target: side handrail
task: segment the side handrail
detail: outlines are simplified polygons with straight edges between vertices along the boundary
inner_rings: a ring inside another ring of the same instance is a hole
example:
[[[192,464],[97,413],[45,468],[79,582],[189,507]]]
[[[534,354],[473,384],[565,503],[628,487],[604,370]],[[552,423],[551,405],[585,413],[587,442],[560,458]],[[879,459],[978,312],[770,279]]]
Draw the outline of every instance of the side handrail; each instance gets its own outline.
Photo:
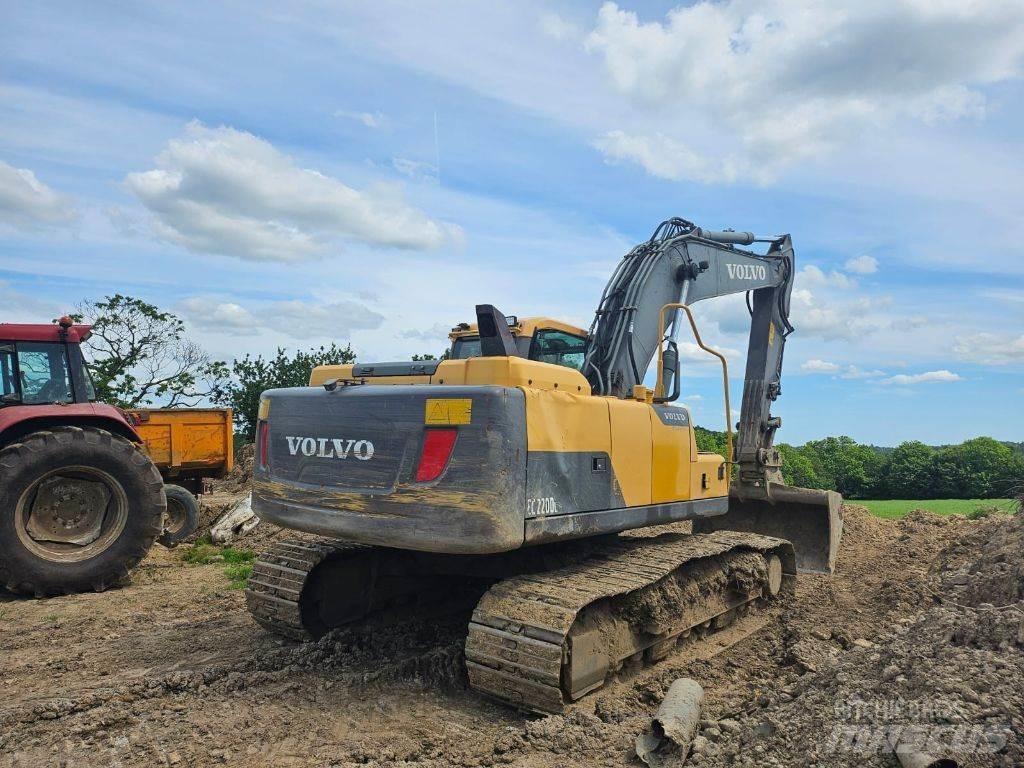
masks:
[[[718,351],[706,345],[701,338],[693,313],[688,305],[681,303],[670,303],[664,305],[659,312],[659,339],[657,363],[657,381],[655,391],[655,397],[664,397],[664,387],[662,361],[664,348],[666,312],[670,310],[682,310],[687,316],[696,342],[698,347],[719,359],[722,366],[725,409],[725,427],[727,442],[726,471],[726,479],[727,485],[731,484],[731,470],[734,459],[733,454],[733,432],[731,424],[731,410],[729,389],[728,366],[726,357]]]

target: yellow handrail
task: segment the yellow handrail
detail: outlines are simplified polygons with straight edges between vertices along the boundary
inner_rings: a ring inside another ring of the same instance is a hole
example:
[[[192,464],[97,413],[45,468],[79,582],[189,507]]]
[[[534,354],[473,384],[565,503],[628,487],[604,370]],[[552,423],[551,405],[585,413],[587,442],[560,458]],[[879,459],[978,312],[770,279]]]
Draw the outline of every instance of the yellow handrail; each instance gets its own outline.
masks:
[[[678,303],[671,303],[663,306],[659,313],[659,335],[657,377],[655,396],[661,398],[665,397],[663,375],[663,342],[665,335],[665,318],[667,310],[681,310],[685,312],[690,324],[697,345],[703,350],[718,358],[722,364],[725,407],[725,422],[727,442],[726,473],[727,486],[731,481],[731,467],[733,463],[733,431],[731,425],[731,412],[727,361],[724,355],[716,350],[704,344],[701,337],[691,310],[686,304]]]

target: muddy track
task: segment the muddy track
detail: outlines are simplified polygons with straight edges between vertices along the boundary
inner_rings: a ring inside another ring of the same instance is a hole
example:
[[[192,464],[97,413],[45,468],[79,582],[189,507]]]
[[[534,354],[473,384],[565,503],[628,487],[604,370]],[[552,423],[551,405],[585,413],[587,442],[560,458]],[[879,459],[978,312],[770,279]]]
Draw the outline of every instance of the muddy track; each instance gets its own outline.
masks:
[[[468,672],[472,688],[514,706],[538,712],[560,713],[572,702],[603,685],[627,659],[651,663],[669,654],[677,642],[692,633],[725,627],[737,613],[767,600],[782,588],[783,570],[779,555],[786,559],[789,572],[795,569],[791,546],[778,540],[751,534],[724,532],[707,535],[666,534],[642,539],[621,538],[581,563],[556,570],[503,580],[490,589],[474,610],[466,645]],[[769,592],[765,556],[773,557],[779,571],[773,594]]]

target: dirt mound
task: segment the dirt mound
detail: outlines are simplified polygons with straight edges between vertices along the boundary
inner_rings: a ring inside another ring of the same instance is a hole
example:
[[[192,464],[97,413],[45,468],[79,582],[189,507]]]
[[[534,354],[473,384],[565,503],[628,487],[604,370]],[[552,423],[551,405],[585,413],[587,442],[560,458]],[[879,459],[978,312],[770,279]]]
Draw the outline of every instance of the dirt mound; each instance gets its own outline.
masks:
[[[214,482],[215,492],[234,493],[248,492],[251,486],[255,459],[255,444],[249,443],[244,445],[236,452],[234,465],[230,473],[222,479]]]
[[[923,604],[932,606],[913,620],[903,620],[871,641],[855,644],[847,653],[823,661],[817,674],[766,698],[765,706],[745,713],[726,729],[710,725],[707,742],[698,763],[706,765],[894,765],[891,741],[915,741],[929,752],[967,760],[973,765],[1015,766],[1024,764],[1024,655],[1021,650],[1024,645],[1024,516],[988,519],[944,552],[927,584],[928,595]],[[944,525],[924,515],[915,515],[902,526],[908,529]]]
[[[1002,520],[982,526],[967,535],[946,553],[940,575],[944,593],[955,595],[958,602],[974,605],[987,603],[999,606],[1024,600],[1024,512],[1011,517],[1009,522]],[[968,560],[959,568],[951,564],[955,560]]]

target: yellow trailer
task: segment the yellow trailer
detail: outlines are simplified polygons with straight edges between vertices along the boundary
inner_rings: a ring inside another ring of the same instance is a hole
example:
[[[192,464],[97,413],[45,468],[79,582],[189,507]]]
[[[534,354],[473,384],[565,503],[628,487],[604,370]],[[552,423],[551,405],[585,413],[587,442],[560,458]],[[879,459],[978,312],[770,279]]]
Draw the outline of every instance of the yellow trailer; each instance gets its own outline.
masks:
[[[222,477],[231,471],[234,463],[232,409],[169,408],[165,409],[134,409],[129,413],[150,457],[164,478],[168,504],[163,536],[159,540],[167,546],[174,546],[192,534],[198,525],[198,503],[196,497],[201,493],[204,479]]]

